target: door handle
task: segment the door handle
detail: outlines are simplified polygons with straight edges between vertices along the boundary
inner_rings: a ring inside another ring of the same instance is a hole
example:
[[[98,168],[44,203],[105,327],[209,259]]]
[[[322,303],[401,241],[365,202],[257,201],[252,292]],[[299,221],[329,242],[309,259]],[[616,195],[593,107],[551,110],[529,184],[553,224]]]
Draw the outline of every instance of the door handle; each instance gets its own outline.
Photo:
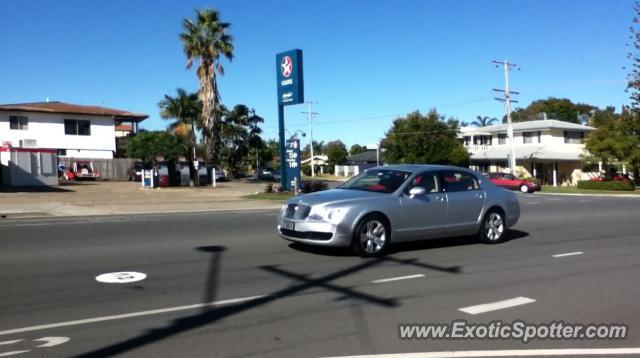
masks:
[[[435,196],[434,198],[439,201],[442,202],[446,201],[445,200],[444,196]]]
[[[483,194],[479,193],[475,194],[476,197],[481,199],[482,197],[483,199]]]

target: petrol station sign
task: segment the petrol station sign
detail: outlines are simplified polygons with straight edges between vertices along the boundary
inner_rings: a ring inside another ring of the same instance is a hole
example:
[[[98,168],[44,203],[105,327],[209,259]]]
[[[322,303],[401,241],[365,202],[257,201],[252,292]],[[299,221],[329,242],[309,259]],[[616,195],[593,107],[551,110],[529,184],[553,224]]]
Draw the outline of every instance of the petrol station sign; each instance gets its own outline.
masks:
[[[301,164],[300,141],[297,139],[287,140],[286,147],[286,175],[290,189],[296,188],[296,177],[297,179],[298,190],[301,186]]]
[[[302,54],[302,50],[298,49],[294,49],[276,55],[276,59],[278,90],[278,105],[289,105],[304,103],[303,59]]]

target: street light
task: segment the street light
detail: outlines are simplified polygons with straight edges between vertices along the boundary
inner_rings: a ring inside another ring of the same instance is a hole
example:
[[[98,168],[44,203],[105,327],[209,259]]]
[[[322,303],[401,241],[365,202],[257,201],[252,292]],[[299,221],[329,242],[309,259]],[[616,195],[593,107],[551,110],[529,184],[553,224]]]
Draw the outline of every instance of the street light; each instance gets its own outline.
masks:
[[[289,133],[290,137],[289,140],[292,140],[297,139],[297,134],[301,134],[303,136],[301,137],[306,137],[306,133],[304,131],[297,129],[292,135],[291,132],[289,130],[285,129],[286,132]]]

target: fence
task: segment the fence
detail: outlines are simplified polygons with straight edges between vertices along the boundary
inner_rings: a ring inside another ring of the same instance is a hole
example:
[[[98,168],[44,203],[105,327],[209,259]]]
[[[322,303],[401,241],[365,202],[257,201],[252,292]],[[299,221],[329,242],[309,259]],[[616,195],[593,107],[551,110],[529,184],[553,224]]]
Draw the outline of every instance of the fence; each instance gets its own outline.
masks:
[[[128,172],[134,162],[138,162],[138,159],[125,158],[103,159],[81,158],[76,158],[58,157],[58,164],[64,165],[68,168],[74,160],[89,160],[93,163],[94,169],[100,173],[101,179],[114,180],[128,180]]]

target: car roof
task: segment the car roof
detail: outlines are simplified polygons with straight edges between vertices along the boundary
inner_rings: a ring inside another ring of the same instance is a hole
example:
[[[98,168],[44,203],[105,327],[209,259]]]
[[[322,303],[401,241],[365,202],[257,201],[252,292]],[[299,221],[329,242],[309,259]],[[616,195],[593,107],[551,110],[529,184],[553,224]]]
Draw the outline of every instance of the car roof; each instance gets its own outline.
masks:
[[[471,170],[467,168],[448,165],[422,164],[402,164],[400,165],[392,165],[380,166],[367,169],[368,170],[378,169],[389,170],[395,170],[411,172],[411,173],[422,172],[428,170],[462,170],[466,171],[471,172]]]

